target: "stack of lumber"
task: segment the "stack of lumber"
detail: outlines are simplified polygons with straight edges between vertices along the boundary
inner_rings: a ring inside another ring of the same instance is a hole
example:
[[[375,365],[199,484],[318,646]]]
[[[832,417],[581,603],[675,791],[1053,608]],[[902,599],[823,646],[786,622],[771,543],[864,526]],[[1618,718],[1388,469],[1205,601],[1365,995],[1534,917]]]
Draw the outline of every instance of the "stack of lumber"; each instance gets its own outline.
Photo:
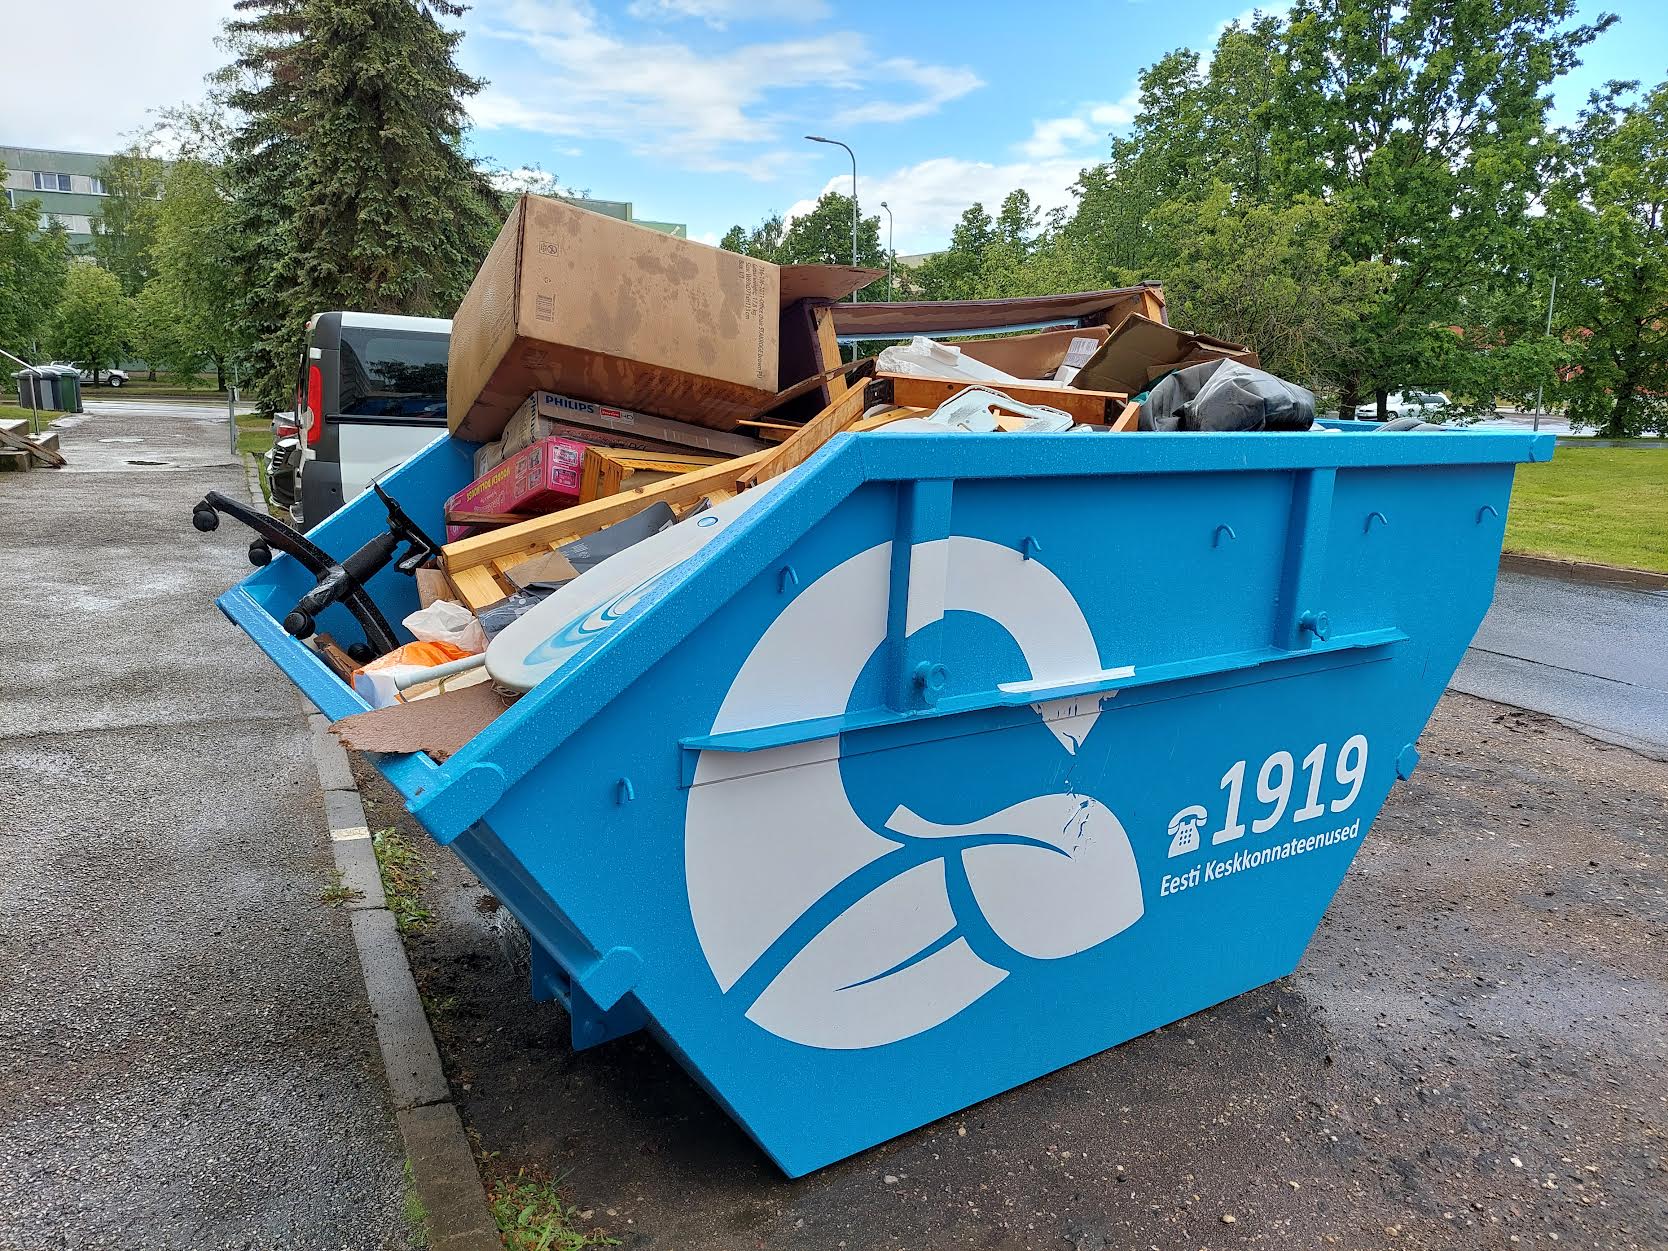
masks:
[[[459,602],[478,613],[516,591],[508,573],[516,567],[623,520],[656,503],[666,504],[680,520],[697,508],[715,503],[795,469],[838,433],[869,431],[901,419],[926,416],[965,385],[931,378],[884,375],[847,381],[845,373],[866,373],[861,362],[817,383],[829,386],[837,397],[805,425],[789,428],[776,447],[721,461],[695,457],[653,459],[655,454],[593,449],[599,465],[593,476],[588,452],[585,476],[588,496],[575,506],[455,541],[442,548],[441,567]],[[1017,401],[1061,407],[1081,423],[1133,430],[1136,412],[1122,394],[1006,385],[997,388]],[[638,486],[630,467],[641,463],[645,482]],[[704,462],[667,475],[677,461]]]

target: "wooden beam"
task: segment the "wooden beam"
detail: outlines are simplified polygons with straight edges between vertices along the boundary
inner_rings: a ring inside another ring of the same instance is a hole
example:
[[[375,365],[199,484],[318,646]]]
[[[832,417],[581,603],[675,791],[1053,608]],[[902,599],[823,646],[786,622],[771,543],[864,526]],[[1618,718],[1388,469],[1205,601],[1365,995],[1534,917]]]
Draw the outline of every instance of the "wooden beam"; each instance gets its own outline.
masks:
[[[441,560],[456,585],[458,573],[538,543],[548,544],[562,538],[588,534],[629,517],[656,501],[676,506],[693,502],[712,489],[728,489],[733,480],[781,449],[769,449],[708,466],[648,486],[579,505],[529,521],[448,544],[442,549]]]
[[[755,412],[752,419],[740,421],[736,424],[747,426],[772,424],[757,420],[792,400],[820,389],[826,390],[828,380],[837,376],[849,382],[854,381],[853,374],[862,379],[873,373],[874,357],[868,357],[849,363],[836,362],[831,366],[780,391],[762,407]]]
[[[29,437],[17,434],[0,424],[0,442],[14,449],[28,452],[49,467],[62,467],[67,464],[66,458],[56,451],[42,445]]]
[[[1139,312],[1144,316],[1154,321],[1167,324],[1166,308],[1162,290],[1158,288],[1145,287],[1141,290]]]
[[[840,350],[831,306],[824,305],[815,308],[812,313],[816,334],[818,353],[822,367],[827,374],[825,392],[828,403],[832,404],[844,395],[849,388],[844,375],[844,371],[832,372],[832,367],[841,364]]]
[[[1044,387],[1004,382],[971,384],[997,391],[1017,401],[1048,406],[1065,411],[1079,424],[1111,424],[1129,397],[1124,393]],[[934,409],[969,386],[967,382],[903,375],[880,374],[873,385],[886,384],[891,402],[904,407]]]
[[[803,463],[834,435],[844,430],[859,418],[863,412],[866,388],[859,386],[849,389],[797,432],[776,448],[765,454],[765,458],[735,478],[738,488],[746,488],[775,477]]]
[[[1123,410],[1111,427],[1113,432],[1129,432],[1138,431],[1139,414],[1142,406],[1137,403],[1131,402],[1126,404]]]
[[[476,613],[505,598],[508,594],[498,583],[490,566],[486,564],[454,571],[448,570],[448,577],[456,593],[456,599]]]

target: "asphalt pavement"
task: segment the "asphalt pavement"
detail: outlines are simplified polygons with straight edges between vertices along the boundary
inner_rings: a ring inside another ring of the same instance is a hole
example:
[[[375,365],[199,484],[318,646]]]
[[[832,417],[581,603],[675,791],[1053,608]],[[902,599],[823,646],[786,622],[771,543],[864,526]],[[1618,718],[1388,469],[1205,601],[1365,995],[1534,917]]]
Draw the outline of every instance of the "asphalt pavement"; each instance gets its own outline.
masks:
[[[241,544],[206,539],[190,527],[190,505],[209,488],[242,495],[244,471],[228,452],[223,407],[89,401],[89,414],[62,431],[69,467],[0,477],[0,631],[7,661],[0,669],[0,1203],[0,1251],[406,1248],[404,1153],[397,1136],[347,913],[323,901],[332,864],[319,784],[298,696],[211,604],[244,570]]]
[[[1628,747],[1660,761],[1668,758],[1668,591],[1602,585],[1503,571],[1498,578],[1493,604],[1451,686],[1466,693],[1551,715],[1592,737]]]

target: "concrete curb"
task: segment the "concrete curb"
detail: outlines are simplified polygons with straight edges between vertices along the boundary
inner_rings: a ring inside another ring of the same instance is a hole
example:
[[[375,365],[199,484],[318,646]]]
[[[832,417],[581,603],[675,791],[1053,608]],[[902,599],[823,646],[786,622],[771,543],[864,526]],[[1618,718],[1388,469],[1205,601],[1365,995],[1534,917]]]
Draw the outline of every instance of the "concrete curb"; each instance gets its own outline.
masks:
[[[397,1122],[411,1167],[413,1184],[427,1215],[432,1251],[501,1251],[502,1244],[489,1209],[473,1155],[450,1091],[393,914],[387,908],[362,801],[353,779],[345,750],[328,731],[329,720],[315,711],[308,716],[312,753],[323,790],[333,856],[343,884],[362,893],[348,905],[353,933]]]
[[[1583,562],[1519,553],[1503,552],[1500,561],[1501,571],[1535,575],[1579,583],[1646,590],[1668,590],[1668,574],[1651,571]]]
[[[476,1162],[450,1091],[393,914],[388,909],[364,808],[345,750],[329,731],[329,720],[307,703],[310,747],[323,794],[332,854],[342,885],[359,893],[346,905],[397,1122],[410,1166],[413,1186],[426,1214],[430,1251],[502,1251],[502,1242],[487,1204]],[[241,457],[252,504],[259,509],[263,498],[248,457]]]

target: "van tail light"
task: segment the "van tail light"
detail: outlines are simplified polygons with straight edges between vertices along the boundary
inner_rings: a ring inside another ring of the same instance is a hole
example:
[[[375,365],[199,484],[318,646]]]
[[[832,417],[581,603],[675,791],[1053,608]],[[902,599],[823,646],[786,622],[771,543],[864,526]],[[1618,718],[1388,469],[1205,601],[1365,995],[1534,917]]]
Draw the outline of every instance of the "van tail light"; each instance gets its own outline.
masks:
[[[309,446],[317,444],[322,436],[323,424],[322,407],[322,373],[319,364],[309,364],[307,376],[307,389],[304,419],[307,425],[307,442]]]
[[[274,424],[274,439],[281,439],[289,437],[295,437],[299,431],[299,417],[294,421],[277,420]]]

